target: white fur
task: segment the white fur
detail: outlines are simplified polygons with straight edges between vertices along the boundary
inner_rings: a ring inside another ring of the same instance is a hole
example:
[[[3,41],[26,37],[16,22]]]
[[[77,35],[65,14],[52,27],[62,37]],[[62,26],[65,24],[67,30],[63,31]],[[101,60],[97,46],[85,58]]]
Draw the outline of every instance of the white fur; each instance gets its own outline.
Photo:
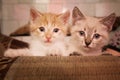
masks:
[[[55,43],[49,44],[50,43],[43,45],[43,43],[42,43],[38,40],[33,40],[31,43],[30,47],[30,51],[33,56],[45,56],[49,55],[47,56],[52,55],[64,56],[68,56],[69,54],[67,52],[67,46],[65,42],[63,41],[59,41]]]
[[[18,49],[13,49],[9,48],[5,51],[4,56],[9,57],[26,56],[48,56],[52,55],[63,56],[69,56],[68,51],[67,41],[66,40],[62,40],[55,43],[43,45],[43,43],[38,39],[34,39],[34,38],[29,42],[28,42],[30,46],[29,50],[28,48]]]

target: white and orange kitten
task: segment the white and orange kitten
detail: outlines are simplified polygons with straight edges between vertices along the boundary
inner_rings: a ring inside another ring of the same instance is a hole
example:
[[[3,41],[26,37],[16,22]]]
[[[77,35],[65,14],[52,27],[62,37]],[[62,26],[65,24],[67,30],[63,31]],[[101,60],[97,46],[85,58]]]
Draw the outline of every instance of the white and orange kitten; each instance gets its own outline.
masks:
[[[71,36],[72,34],[70,42],[71,43],[70,45],[72,46],[71,50],[78,53],[83,55],[84,56],[97,56],[102,54],[102,47],[108,43],[109,39],[109,32],[111,31],[113,23],[114,23],[116,17],[114,13],[109,15],[110,16],[104,17],[106,18],[101,18],[91,17],[83,15],[77,7],[75,7],[72,12],[72,18],[73,18],[71,30]]]
[[[61,14],[47,13],[42,13],[38,11],[35,9],[31,9],[30,12],[31,19],[30,22],[30,34],[32,38],[31,42],[29,44],[30,46],[28,50],[26,50],[22,49],[23,51],[22,53],[22,51],[20,52],[19,50],[19,53],[14,51],[14,49],[12,53],[12,49],[8,49],[5,53],[5,56],[11,56],[9,57],[16,56],[45,56],[49,55],[58,56],[66,56],[70,55],[66,52],[67,50],[67,46],[65,38],[66,40],[67,28],[67,23],[69,19],[70,13],[71,12],[67,11],[66,12]],[[21,50],[21,49],[17,49],[20,50]],[[26,51],[28,52],[23,52]]]

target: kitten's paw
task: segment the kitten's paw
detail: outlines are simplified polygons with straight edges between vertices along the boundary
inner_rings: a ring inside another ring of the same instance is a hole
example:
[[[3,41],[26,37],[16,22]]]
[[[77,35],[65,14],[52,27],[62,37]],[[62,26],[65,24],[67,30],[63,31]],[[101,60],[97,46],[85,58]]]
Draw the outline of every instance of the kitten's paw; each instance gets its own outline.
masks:
[[[47,54],[47,56],[63,56],[60,54]]]
[[[72,54],[71,52],[69,56],[80,56],[82,55],[77,52],[73,52]]]

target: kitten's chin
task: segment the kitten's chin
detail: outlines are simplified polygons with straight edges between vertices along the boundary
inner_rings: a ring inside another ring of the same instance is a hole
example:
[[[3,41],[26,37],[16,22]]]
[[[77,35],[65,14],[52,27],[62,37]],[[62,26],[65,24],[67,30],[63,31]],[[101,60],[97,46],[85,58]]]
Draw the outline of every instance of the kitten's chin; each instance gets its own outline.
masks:
[[[45,44],[49,44],[53,42],[51,41],[44,41]]]
[[[52,43],[52,41],[44,41],[44,45],[51,45]]]
[[[81,48],[85,51],[90,52],[93,50],[93,51],[96,50],[97,50],[97,48],[88,46],[83,46],[83,48]]]
[[[83,49],[88,51],[92,49],[92,48],[88,46],[84,46]]]
[[[50,46],[56,43],[56,42],[52,40],[53,41],[49,40],[51,41],[43,41],[43,45],[48,46]]]
[[[81,49],[83,49],[83,51],[90,53],[88,52],[93,52],[96,51],[94,52],[101,50],[100,48],[91,47],[89,46],[85,46]]]

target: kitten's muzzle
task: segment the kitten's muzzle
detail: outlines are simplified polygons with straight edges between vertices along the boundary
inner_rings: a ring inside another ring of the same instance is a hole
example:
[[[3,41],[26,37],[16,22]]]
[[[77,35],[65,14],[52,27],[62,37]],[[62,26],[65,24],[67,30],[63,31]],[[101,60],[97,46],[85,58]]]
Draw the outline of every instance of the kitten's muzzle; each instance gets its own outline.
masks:
[[[90,45],[92,41],[91,40],[87,40],[86,38],[85,42],[86,46],[89,46]]]
[[[45,43],[51,43],[51,37],[46,37]]]

